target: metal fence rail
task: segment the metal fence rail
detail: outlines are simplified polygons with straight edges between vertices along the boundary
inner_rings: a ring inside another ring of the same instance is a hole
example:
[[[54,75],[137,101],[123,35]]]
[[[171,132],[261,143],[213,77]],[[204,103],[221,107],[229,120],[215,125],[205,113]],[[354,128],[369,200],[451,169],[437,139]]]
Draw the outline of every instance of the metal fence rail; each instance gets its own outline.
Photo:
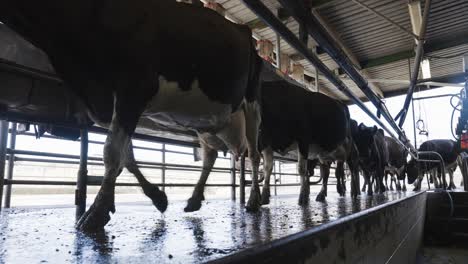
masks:
[[[88,131],[82,129],[81,139],[75,141],[81,144],[80,155],[76,155],[20,149],[16,149],[16,136],[36,137],[35,133],[25,132],[17,134],[16,123],[11,123],[12,127],[8,130],[8,122],[1,120],[0,127],[0,211],[2,204],[2,198],[5,197],[5,208],[10,207],[11,195],[11,189],[13,185],[71,186],[76,186],[75,196],[76,216],[79,217],[85,210],[86,202],[87,186],[97,186],[101,184],[102,177],[88,175],[88,166],[104,166],[102,157],[88,156],[88,144],[104,145],[104,141],[88,140]],[[161,182],[155,183],[162,188],[169,187],[195,187],[194,183],[167,183],[165,171],[183,171],[200,172],[202,167],[198,165],[179,164],[166,162],[166,153],[191,156],[195,153],[167,149],[167,144],[192,148],[199,146],[191,142],[186,143],[176,140],[167,140],[159,141],[159,137],[139,135],[135,139],[162,144],[162,147],[152,147],[133,145],[134,149],[157,152],[161,153],[162,162],[156,162],[137,160],[139,168],[161,170]],[[18,162],[22,162],[46,164],[57,164],[78,165],[77,181],[51,180],[13,180],[14,165]],[[245,168],[245,163],[241,163],[241,168],[236,170],[236,164],[232,157],[220,157],[218,158],[231,160],[230,167],[214,167],[211,172],[231,174],[231,183],[206,184],[207,187],[226,187],[231,188],[231,199],[235,200],[237,188],[239,189],[241,203],[245,203],[245,187],[251,184],[251,181],[245,179],[245,175],[252,172]],[[282,172],[283,162],[291,162],[293,160],[287,159],[276,159],[273,173],[273,183],[269,185],[273,187],[276,196],[277,187],[285,187],[300,186],[300,183],[283,183],[283,177],[293,176],[298,177],[297,173]],[[117,182],[116,186],[136,187],[139,183],[125,182]],[[92,134],[105,134],[106,130],[98,128],[91,128]],[[323,178],[316,176],[312,176],[315,180],[311,185],[319,184]],[[54,136],[43,135],[42,138],[64,140]],[[236,183],[237,175],[241,180]],[[8,168],[6,169],[6,160],[8,160]],[[3,196],[3,186],[6,191]],[[8,141],[8,132],[11,136]]]

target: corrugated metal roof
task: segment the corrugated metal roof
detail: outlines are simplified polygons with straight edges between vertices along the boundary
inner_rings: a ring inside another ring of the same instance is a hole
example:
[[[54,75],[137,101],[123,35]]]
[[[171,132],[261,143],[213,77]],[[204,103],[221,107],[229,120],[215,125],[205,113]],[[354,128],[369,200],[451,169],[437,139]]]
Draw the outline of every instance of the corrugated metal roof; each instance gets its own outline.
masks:
[[[367,61],[402,52],[411,52],[416,46],[414,39],[411,35],[397,28],[382,18],[362,7],[353,1],[345,0],[330,0],[329,2],[314,9],[334,32],[335,31],[341,41],[354,55],[360,61]],[[431,7],[427,29],[426,44],[447,40],[456,36],[468,35],[468,0],[433,0]],[[461,54],[468,52],[468,44],[463,44],[426,54],[434,57],[430,58],[432,78],[461,72],[462,68]],[[408,9],[408,0],[360,0],[361,2],[379,12],[411,32],[411,22]],[[413,58],[403,59],[366,69],[368,79],[409,80],[409,62],[412,69]],[[243,23],[248,23],[259,19],[239,0],[217,0],[226,10],[228,14]],[[320,86],[328,90],[329,94],[341,99],[347,99],[321,75],[320,80]],[[256,35],[275,43],[276,35],[274,31],[267,27],[254,30]],[[406,86],[399,83],[382,82],[377,84],[384,93],[404,88]],[[299,32],[299,25],[292,17],[284,21],[288,28],[297,36]],[[337,69],[338,65],[326,54],[322,54],[318,57],[332,70]],[[277,0],[261,0],[275,14],[277,9],[281,7]],[[298,53],[282,39],[281,44],[281,52],[291,55]],[[342,79],[358,96],[363,96],[362,92],[347,78]],[[307,72],[311,73],[315,72],[314,66],[305,60],[299,60]],[[421,1],[421,10],[424,10],[424,1]],[[452,58],[440,58],[454,55],[459,55]]]

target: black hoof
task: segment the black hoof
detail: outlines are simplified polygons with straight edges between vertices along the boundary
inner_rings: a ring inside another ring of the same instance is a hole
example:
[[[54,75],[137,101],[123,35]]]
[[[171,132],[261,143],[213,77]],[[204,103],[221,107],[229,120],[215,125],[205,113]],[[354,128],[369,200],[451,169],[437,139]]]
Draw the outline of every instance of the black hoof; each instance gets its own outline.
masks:
[[[201,207],[201,201],[203,200],[192,198],[190,198],[187,203],[187,205],[184,209],[185,212],[191,212],[198,211]]]
[[[82,232],[91,233],[99,232],[104,230],[104,226],[111,220],[109,213],[111,212],[114,213],[115,209],[114,205],[108,206],[96,206],[94,203],[81,217],[76,224],[76,228]]]
[[[316,200],[318,202],[325,202],[325,198],[327,196],[322,192],[321,192],[317,195]]]
[[[257,212],[260,208],[261,207],[261,203],[260,199],[261,199],[260,195],[252,195],[251,193],[251,198],[250,196],[246,206],[246,211],[249,212]]]
[[[145,195],[149,197],[156,208],[162,213],[166,211],[168,204],[168,200],[166,194],[162,191],[158,189],[154,184],[150,187],[145,189],[144,190]]]
[[[270,202],[270,195],[269,191],[265,191],[265,189],[262,193],[261,198],[261,204],[264,205],[269,204]]]

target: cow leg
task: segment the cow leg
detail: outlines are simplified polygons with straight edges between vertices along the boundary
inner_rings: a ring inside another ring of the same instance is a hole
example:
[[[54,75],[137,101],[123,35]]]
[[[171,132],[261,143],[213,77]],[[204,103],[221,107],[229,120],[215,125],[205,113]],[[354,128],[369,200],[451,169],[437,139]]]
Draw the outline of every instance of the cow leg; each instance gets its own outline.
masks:
[[[115,109],[114,112],[104,147],[103,159],[105,167],[105,172],[101,187],[92,205],[78,221],[76,227],[80,230],[89,232],[103,229],[110,219],[109,212],[115,213],[114,197],[115,191],[114,193],[116,179],[121,172],[124,164],[130,140],[130,135],[134,130],[134,126],[136,126],[137,119],[134,120],[135,124],[133,125],[126,123],[127,126],[133,127],[132,131],[126,130],[118,112]],[[130,120],[126,120],[125,121],[130,122]],[[115,103],[117,105],[117,99]]]
[[[213,167],[218,155],[217,149],[213,149],[207,145],[201,140],[202,153],[203,165],[201,174],[192,194],[191,198],[188,199],[187,205],[184,209],[185,212],[191,212],[199,210],[201,208],[201,204],[204,199],[204,188],[209,175]]]
[[[453,170],[449,169],[448,173],[449,173],[450,182],[449,185],[448,189],[452,189],[450,190],[456,189],[456,186],[455,186],[453,178],[454,172]]]
[[[388,190],[388,185],[387,188],[388,191],[389,190],[393,191],[394,190],[393,185],[394,178],[393,174],[390,174],[390,185],[389,189]],[[386,177],[389,175],[387,172]],[[386,180],[387,182],[387,177]]]
[[[251,162],[252,166],[252,183],[250,196],[248,202],[246,206],[246,211],[258,211],[261,205],[261,201],[259,184],[258,179],[258,172],[260,161],[260,154],[258,151],[258,133],[261,120],[259,104],[256,102],[251,103],[245,103],[244,107],[246,126],[246,131],[247,145],[249,154],[249,158]]]
[[[339,161],[338,160],[337,165],[335,172],[337,180],[337,186],[336,184],[337,190],[337,191],[341,197],[345,195],[345,191],[343,185],[343,180],[345,176],[344,173],[344,163],[343,161]]]
[[[364,170],[364,175],[365,181],[367,184],[367,194],[370,196],[374,195],[373,194],[373,188],[372,184],[373,185],[371,180],[371,176],[369,172],[365,171]]]
[[[358,152],[354,144],[351,144],[351,149],[347,159],[347,164],[350,171],[351,177],[351,196],[352,198],[356,198],[360,193],[359,191],[360,187],[360,183],[359,166],[358,162],[359,156]]]
[[[418,176],[418,177],[415,182],[414,184],[415,188],[414,187],[413,191],[420,191],[421,189],[421,184],[424,177],[424,173],[422,176]]]
[[[403,181],[402,191],[406,192],[407,190],[406,186],[406,182],[404,178]]]
[[[364,182],[363,186],[361,190],[362,192],[366,192],[366,188],[370,185],[370,181],[366,175],[366,174],[363,170]]]
[[[159,190],[158,186],[149,182],[144,176],[141,172],[137,165],[134,157],[133,148],[131,141],[130,141],[127,154],[126,160],[126,164],[125,166],[129,172],[133,174],[137,179],[139,183],[142,188],[145,195],[151,199],[153,204],[159,211],[163,213],[167,208],[168,202],[166,194],[163,191]]]
[[[398,177],[398,174],[394,175],[392,175],[392,179],[394,180],[396,188],[397,191],[401,191],[402,190],[401,187],[400,181],[398,179],[399,175]]]
[[[324,202],[327,195],[327,188],[328,180],[330,172],[330,166],[327,164],[320,164],[320,172],[322,176],[322,186],[321,190],[317,196],[316,199],[316,201],[320,202]]]
[[[262,151],[262,153],[264,161],[264,176],[265,178],[262,192],[261,197],[261,201],[262,205],[267,204],[269,204],[270,200],[269,201],[270,195],[270,179],[273,168],[273,150],[269,147]]]
[[[307,168],[308,163],[307,158],[307,156],[304,156],[298,149],[298,173],[300,176],[301,181],[301,185],[298,204],[301,205],[307,205],[309,202],[310,188],[310,184]]]
[[[387,191],[389,189],[388,186],[388,173],[385,173],[385,177],[384,175],[385,179],[385,182],[384,187]]]

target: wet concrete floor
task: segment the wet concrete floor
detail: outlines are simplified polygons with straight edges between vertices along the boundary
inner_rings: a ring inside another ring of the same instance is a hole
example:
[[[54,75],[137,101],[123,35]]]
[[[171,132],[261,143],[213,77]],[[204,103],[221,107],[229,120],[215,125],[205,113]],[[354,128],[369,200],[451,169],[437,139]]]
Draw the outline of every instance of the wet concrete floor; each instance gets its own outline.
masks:
[[[251,247],[299,232],[378,205],[415,194],[411,192],[404,193],[392,192],[371,197],[364,195],[354,201],[348,196],[343,198],[331,191],[325,203],[315,202],[312,198],[309,206],[303,208],[297,205],[297,196],[273,196],[270,205],[262,207],[260,211],[254,214],[248,213],[238,203],[227,200],[207,200],[199,212],[191,213],[183,213],[185,202],[171,202],[167,211],[163,216],[150,203],[126,204],[116,204],[117,211],[103,233],[90,236],[74,231],[74,208],[31,209],[6,209],[0,215],[0,263],[134,263],[195,263],[209,261]]]

